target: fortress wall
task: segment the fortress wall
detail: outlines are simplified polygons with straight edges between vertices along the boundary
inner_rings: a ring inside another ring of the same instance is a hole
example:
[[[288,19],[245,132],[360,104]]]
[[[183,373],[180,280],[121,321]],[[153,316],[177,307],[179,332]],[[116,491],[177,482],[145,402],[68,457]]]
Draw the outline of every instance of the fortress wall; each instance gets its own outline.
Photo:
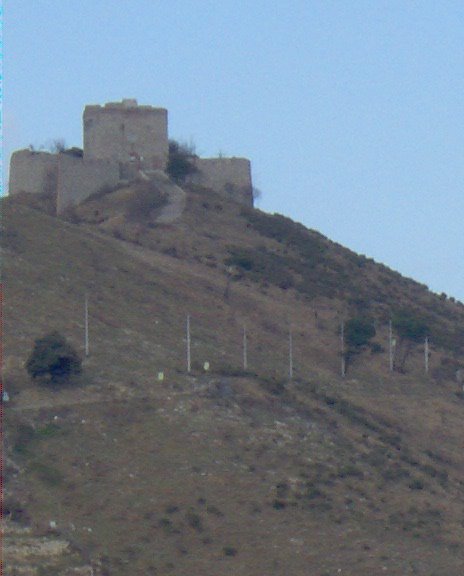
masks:
[[[67,207],[78,204],[105,186],[113,187],[117,185],[119,181],[119,166],[116,162],[112,162],[107,160],[87,160],[82,158],[64,154],[59,154],[58,175],[57,208],[57,214],[61,214]]]
[[[190,182],[204,186],[232,198],[236,201],[247,206],[253,207],[252,181],[251,172],[251,164],[249,160],[244,158],[222,158],[196,159],[196,165],[199,171],[190,177]]]
[[[13,195],[22,192],[33,193],[56,192],[56,184],[58,161],[58,155],[46,152],[38,152],[25,149],[14,152],[11,157],[10,165],[9,194]]]
[[[119,162],[126,163],[133,157],[140,161],[140,166],[149,169],[165,169],[168,156],[168,141],[167,110],[148,106],[138,106],[135,100],[123,100],[123,103],[110,103],[103,106],[94,105],[85,107],[83,118],[84,128],[84,158],[89,159],[109,159]]]

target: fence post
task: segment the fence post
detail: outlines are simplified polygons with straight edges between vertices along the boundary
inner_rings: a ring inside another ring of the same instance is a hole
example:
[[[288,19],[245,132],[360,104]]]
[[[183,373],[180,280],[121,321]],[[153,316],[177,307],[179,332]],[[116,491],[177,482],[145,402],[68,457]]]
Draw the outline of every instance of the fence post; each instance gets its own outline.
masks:
[[[290,326],[289,335],[289,377],[291,381],[293,378],[293,338],[292,329]]]
[[[243,328],[243,367],[244,371],[247,371],[248,367],[247,343],[247,334],[246,325],[244,325]]]
[[[428,335],[425,339],[424,356],[425,354],[425,373],[428,374],[429,370],[429,340]]]
[[[190,327],[190,315],[187,315],[187,324],[186,328],[187,340],[187,372],[190,373],[191,371],[191,348]]]
[[[84,340],[85,356],[88,357],[89,355],[89,314],[88,309],[89,311],[88,300],[88,295],[86,292],[85,296],[84,317],[84,330],[85,328]]]
[[[344,321],[341,322],[340,335],[340,339],[341,361],[341,374],[342,378],[344,378],[346,374],[346,368],[345,347],[345,341],[344,330],[345,326],[344,325]]]

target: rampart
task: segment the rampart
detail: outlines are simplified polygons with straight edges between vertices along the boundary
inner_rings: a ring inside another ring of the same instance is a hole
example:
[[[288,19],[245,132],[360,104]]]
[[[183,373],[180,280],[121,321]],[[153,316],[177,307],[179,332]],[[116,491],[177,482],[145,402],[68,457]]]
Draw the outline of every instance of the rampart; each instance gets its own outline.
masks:
[[[23,192],[36,194],[45,192],[55,194],[57,213],[61,214],[70,205],[77,204],[104,187],[113,187],[122,181],[129,182],[141,177],[146,178],[155,170],[166,171],[169,152],[167,109],[148,106],[139,106],[136,100],[126,99],[119,103],[108,103],[103,106],[91,105],[85,107],[83,118],[84,150],[71,149],[56,154],[26,150],[16,151],[11,158],[9,191],[12,195]],[[242,158],[196,158],[197,172],[190,177],[188,182],[201,185],[248,206],[253,206],[251,167],[249,160]]]
[[[26,149],[14,152],[11,157],[10,168],[9,194],[17,194],[23,192],[37,194],[47,192],[52,192],[56,190],[56,185],[58,161],[58,155],[46,152],[37,152]]]
[[[96,105],[86,106],[83,115],[84,143],[84,156],[85,160],[96,159],[102,159],[115,161],[121,163],[134,162],[141,168],[165,170],[168,156],[168,143],[167,110],[148,106],[138,106],[136,100],[123,100],[122,103],[109,103],[102,106]]]
[[[57,179],[57,214],[62,214],[69,206],[78,204],[94,193],[105,187],[111,188],[116,186],[120,181],[119,167],[117,163],[106,160],[102,160],[86,159],[66,154],[60,154],[59,157]]]
[[[248,206],[253,206],[252,180],[251,173],[251,164],[248,159],[232,157],[233,158],[198,158],[195,163],[198,171],[190,177],[190,182],[204,186],[229,197],[240,203],[244,204]]]

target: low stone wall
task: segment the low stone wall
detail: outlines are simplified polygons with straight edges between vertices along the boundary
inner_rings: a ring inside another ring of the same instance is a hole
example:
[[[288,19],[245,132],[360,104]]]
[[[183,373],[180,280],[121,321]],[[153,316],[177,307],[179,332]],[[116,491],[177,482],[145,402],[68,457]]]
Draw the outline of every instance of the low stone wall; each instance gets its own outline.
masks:
[[[10,166],[9,194],[13,195],[24,192],[37,194],[56,191],[56,186],[58,163],[58,155],[46,152],[38,152],[25,149],[14,152],[11,157]]]
[[[118,163],[104,160],[89,160],[60,153],[58,167],[57,204],[57,214],[61,214],[70,206],[78,204],[105,186],[112,187],[116,186],[119,182],[119,167]]]
[[[242,204],[252,207],[253,203],[251,168],[251,164],[248,159],[231,157],[233,158],[218,158],[196,159],[196,165],[198,172],[189,177],[189,181],[194,184],[198,184],[225,195]]]

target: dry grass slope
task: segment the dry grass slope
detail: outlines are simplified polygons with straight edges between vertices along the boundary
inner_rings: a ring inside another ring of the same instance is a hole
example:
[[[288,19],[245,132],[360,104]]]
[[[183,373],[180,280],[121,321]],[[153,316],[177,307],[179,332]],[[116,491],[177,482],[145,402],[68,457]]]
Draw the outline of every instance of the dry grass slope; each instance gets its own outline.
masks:
[[[94,565],[96,575],[150,574],[333,575],[461,575],[464,562],[464,460],[462,453],[463,400],[454,383],[454,368],[463,364],[463,307],[428,292],[426,288],[343,248],[287,219],[246,210],[198,187],[189,191],[187,210],[177,222],[163,226],[155,225],[162,198],[148,211],[135,208],[147,201],[145,190],[119,190],[90,200],[72,213],[72,222],[59,220],[29,205],[26,199],[3,202],[3,247],[5,384],[12,398],[5,411],[6,503],[10,525],[25,524],[33,537],[69,542],[69,565]],[[389,373],[386,352],[366,350],[355,359],[345,379],[339,378],[338,327],[340,320],[367,311],[377,322],[376,342],[385,348],[388,316],[398,307],[412,308],[431,325],[432,354],[430,375],[424,375],[422,347],[415,347],[404,374]],[[89,293],[91,354],[85,361],[81,383],[57,391],[38,387],[29,381],[23,366],[36,337],[56,328],[82,351],[84,293]],[[185,373],[185,319],[191,315],[193,373]],[[293,328],[295,378],[288,380],[288,327]],[[242,329],[247,325],[249,370],[242,368]],[[30,574],[53,574],[52,565],[40,559]],[[212,366],[208,373],[201,370],[205,360]],[[164,382],[156,380],[159,371],[166,373]]]

